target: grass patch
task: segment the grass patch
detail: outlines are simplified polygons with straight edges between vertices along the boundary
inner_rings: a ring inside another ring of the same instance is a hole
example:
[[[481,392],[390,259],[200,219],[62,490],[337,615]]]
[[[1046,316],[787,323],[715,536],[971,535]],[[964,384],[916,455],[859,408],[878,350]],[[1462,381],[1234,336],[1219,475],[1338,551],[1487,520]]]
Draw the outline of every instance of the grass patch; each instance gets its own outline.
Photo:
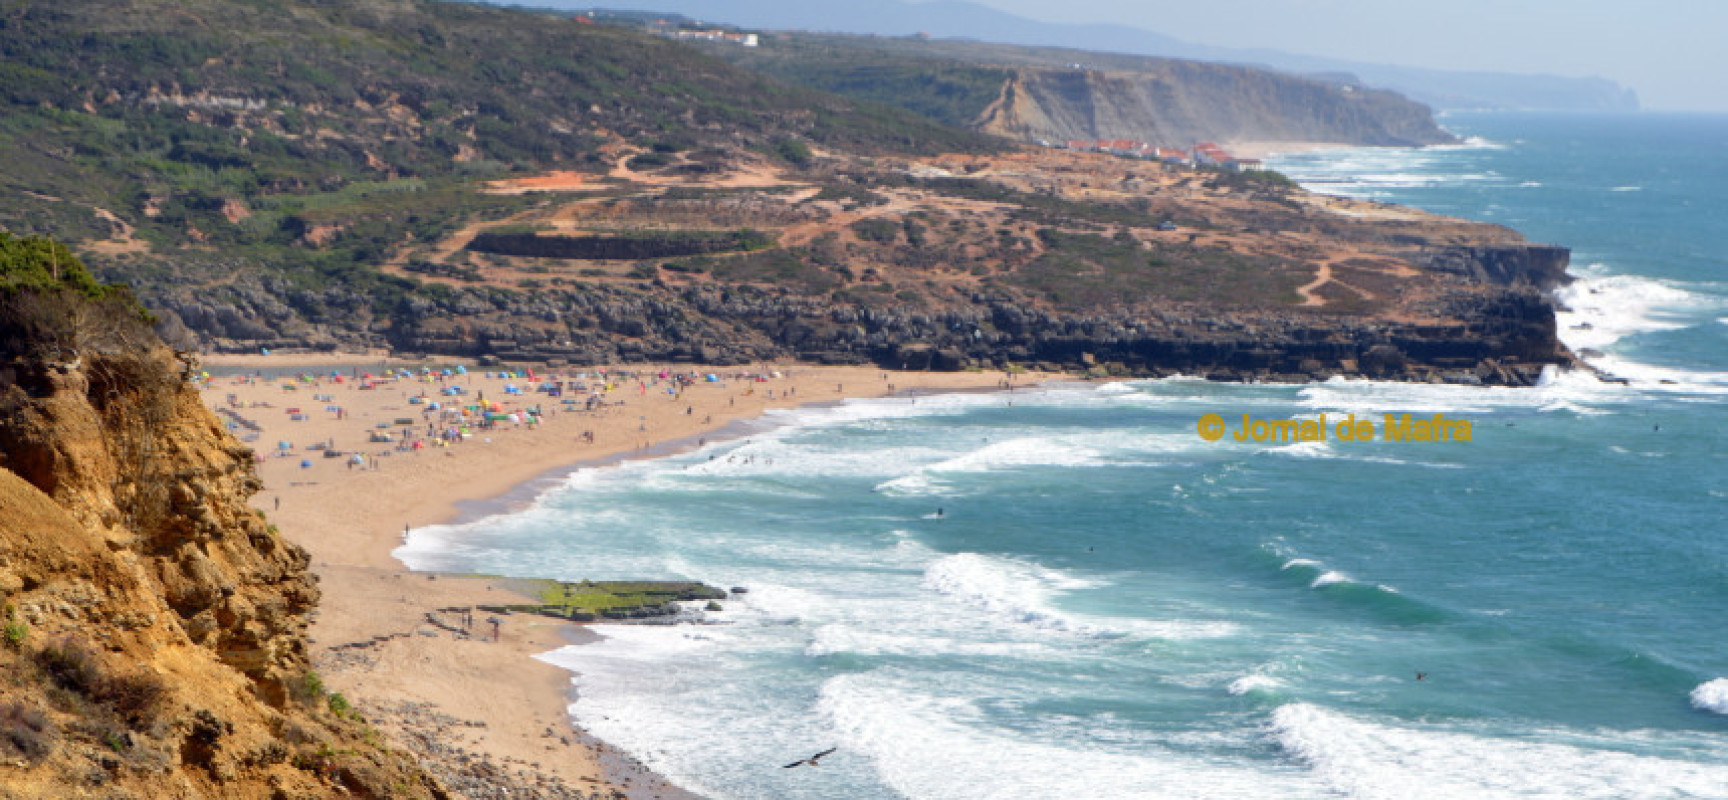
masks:
[[[697,582],[659,581],[590,581],[568,582],[545,579],[506,579],[504,584],[512,590],[539,599],[539,603],[502,606],[480,606],[482,610],[532,613],[580,621],[591,621],[602,618],[619,619],[665,615],[673,612],[673,602],[725,599],[725,591]]]
[[[1295,304],[1301,300],[1294,290],[1311,276],[1311,272],[1283,259],[1251,257],[1219,249],[1160,243],[1148,249],[1133,241],[1122,241],[1094,235],[1068,233],[1047,229],[1038,233],[1048,251],[1004,280],[1039,293],[1058,306],[1073,309],[1127,304],[1155,299],[1257,307]]]

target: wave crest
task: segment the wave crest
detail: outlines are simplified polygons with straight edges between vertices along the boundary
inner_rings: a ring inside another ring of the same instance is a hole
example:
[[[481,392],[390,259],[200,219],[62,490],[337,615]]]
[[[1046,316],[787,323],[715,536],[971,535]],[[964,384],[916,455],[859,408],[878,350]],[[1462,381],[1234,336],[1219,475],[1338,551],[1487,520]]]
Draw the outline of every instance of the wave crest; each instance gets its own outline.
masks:
[[[1694,687],[1690,695],[1691,704],[1697,709],[1723,715],[1728,715],[1728,678],[1717,678]]]

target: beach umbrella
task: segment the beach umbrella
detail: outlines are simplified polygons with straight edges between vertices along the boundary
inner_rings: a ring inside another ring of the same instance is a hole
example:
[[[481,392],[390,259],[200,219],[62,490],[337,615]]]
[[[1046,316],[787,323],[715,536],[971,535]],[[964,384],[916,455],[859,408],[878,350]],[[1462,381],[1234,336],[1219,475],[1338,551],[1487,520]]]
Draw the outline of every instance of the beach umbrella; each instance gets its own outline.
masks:
[[[291,442],[285,441],[278,441],[278,449],[285,450],[292,449],[293,444],[292,446]]]

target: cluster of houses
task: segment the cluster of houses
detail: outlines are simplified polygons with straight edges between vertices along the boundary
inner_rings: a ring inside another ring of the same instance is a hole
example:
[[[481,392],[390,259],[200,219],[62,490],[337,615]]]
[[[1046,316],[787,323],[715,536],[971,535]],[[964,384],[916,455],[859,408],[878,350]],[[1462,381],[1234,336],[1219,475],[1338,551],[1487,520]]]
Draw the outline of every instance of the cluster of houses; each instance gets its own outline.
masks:
[[[726,42],[749,48],[759,47],[759,35],[755,33],[744,33],[730,32],[718,29],[710,30],[693,30],[677,29],[665,31],[663,35],[682,41],[701,41]]]
[[[1216,143],[1202,142],[1188,149],[1160,147],[1143,141],[1121,139],[1101,140],[1070,140],[1057,147],[1076,151],[1105,153],[1113,155],[1157,161],[1174,167],[1189,168],[1198,166],[1223,168],[1232,171],[1254,171],[1266,168],[1260,159],[1234,157]]]

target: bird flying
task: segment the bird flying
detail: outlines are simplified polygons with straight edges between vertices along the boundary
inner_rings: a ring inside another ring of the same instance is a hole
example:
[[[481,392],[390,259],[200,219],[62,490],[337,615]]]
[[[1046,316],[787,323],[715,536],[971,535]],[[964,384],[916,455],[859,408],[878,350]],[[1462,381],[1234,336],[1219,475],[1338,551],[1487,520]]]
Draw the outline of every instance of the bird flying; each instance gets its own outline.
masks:
[[[792,768],[806,765],[814,767],[819,765],[818,763],[820,759],[836,751],[838,747],[832,747],[807,758],[784,765],[784,768]]]

